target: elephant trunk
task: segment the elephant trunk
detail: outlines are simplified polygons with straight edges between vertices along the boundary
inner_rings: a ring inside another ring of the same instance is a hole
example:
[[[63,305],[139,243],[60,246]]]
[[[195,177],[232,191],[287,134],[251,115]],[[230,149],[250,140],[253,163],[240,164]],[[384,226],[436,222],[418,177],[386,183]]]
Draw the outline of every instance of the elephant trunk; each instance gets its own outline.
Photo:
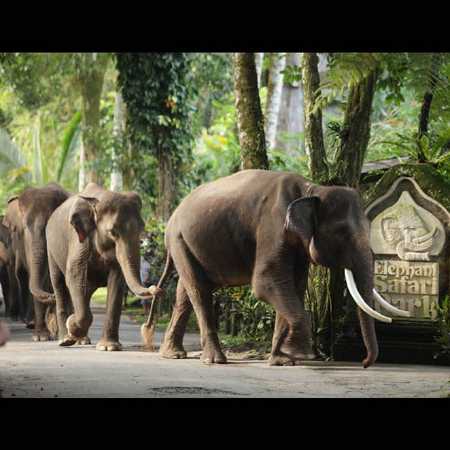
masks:
[[[54,294],[46,291],[43,284],[48,278],[48,267],[46,243],[44,229],[39,233],[30,233],[27,229],[27,234],[31,234],[30,242],[31,242],[30,246],[29,269],[30,270],[29,285],[30,290],[33,296],[39,301],[46,304],[55,304],[55,298]]]
[[[152,295],[148,288],[142,285],[140,278],[140,264],[139,241],[129,243],[125,243],[121,240],[116,243],[116,256],[122,270],[126,282],[131,291],[139,298],[150,298]]]
[[[374,308],[374,298],[373,289],[374,285],[373,276],[373,257],[369,247],[367,248],[354,264],[352,269],[357,289],[367,305],[373,310]],[[358,316],[363,340],[367,351],[367,355],[363,362],[363,367],[366,368],[374,364],[378,356],[379,351],[375,328],[374,319],[360,307],[358,309]]]

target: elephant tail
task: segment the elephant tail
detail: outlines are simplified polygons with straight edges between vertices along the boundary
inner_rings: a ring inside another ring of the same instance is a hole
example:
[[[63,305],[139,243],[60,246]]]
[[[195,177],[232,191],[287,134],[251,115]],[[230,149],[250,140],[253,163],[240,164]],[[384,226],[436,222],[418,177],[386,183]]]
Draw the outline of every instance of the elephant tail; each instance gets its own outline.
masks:
[[[158,282],[157,287],[160,288],[164,284],[166,280],[173,271],[174,267],[173,261],[169,250],[167,250],[166,262],[165,265],[163,273],[160,278]]]

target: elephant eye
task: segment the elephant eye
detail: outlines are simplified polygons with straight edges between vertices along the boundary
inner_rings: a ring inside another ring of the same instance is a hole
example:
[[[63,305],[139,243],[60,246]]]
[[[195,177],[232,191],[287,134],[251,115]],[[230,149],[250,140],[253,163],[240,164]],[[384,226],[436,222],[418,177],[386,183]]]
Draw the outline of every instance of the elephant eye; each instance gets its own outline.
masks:
[[[118,238],[118,233],[113,229],[109,229],[108,231],[110,235],[114,238]]]

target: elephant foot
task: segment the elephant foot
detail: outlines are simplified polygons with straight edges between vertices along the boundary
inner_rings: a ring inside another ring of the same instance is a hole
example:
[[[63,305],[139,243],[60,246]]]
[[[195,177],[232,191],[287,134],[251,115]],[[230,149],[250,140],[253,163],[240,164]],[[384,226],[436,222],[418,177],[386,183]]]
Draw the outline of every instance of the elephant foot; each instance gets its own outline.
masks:
[[[295,361],[288,356],[287,355],[279,354],[271,354],[270,358],[269,359],[269,365],[272,366],[293,366],[295,365]]]
[[[300,361],[308,361],[318,359],[318,355],[315,354],[311,346],[307,345],[301,346],[290,343],[284,343],[280,348],[280,354],[289,357],[293,362]]]
[[[88,336],[85,336],[84,338],[78,339],[76,343],[79,345],[89,345],[91,344],[91,340],[90,339]]]
[[[86,336],[89,328],[90,323],[85,323],[83,327],[77,321],[74,314],[73,314],[68,317],[68,318],[66,322],[66,327],[68,331],[69,334],[77,340],[82,339]]]
[[[160,350],[160,354],[163,358],[172,359],[183,359],[187,358],[187,354],[183,347],[181,346],[177,346],[173,344],[172,345],[168,344],[169,345],[163,345]]]
[[[54,340],[49,331],[37,331],[39,332],[34,332],[32,336],[32,341],[37,342],[42,342]]]
[[[206,347],[203,350],[201,357],[201,361],[206,364],[223,364],[227,363],[227,359],[223,353],[220,349],[221,348],[216,348],[211,346],[210,348]]]
[[[64,338],[59,340],[58,345],[61,346],[70,346],[74,345],[77,341],[77,338],[76,338],[72,336],[65,336]]]
[[[97,344],[96,346],[96,350],[105,351],[120,351],[122,350],[122,346],[120,342],[105,339],[101,339]]]

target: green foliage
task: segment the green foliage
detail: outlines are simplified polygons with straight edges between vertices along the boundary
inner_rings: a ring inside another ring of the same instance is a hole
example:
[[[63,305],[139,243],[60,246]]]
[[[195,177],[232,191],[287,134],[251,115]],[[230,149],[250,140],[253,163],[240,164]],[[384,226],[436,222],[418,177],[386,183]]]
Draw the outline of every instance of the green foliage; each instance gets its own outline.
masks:
[[[272,336],[275,320],[275,313],[273,308],[263,301],[256,299],[252,293],[250,287],[243,287],[229,288],[217,290],[214,294],[214,300],[220,304],[219,315],[221,319],[221,330],[225,331],[225,321],[227,317],[234,316],[233,319],[238,321],[238,332],[240,336],[254,341],[260,343],[265,343],[270,342]]]
[[[64,77],[67,73],[69,59],[65,54],[43,53],[0,53],[0,75],[1,85],[13,90],[17,96],[19,104],[29,110],[35,111],[49,102],[61,93],[64,89]]]
[[[157,158],[164,154],[171,159],[173,170],[177,174],[182,163],[190,158],[192,137],[190,122],[190,115],[192,108],[190,101],[192,93],[190,75],[190,57],[183,53],[119,53],[117,57],[118,81],[124,100],[127,106],[127,131],[132,144],[139,154],[137,164],[134,169],[137,175],[136,179],[137,185],[141,190],[148,193],[152,190],[148,182],[148,167],[139,158],[143,155],[150,155]]]
[[[68,160],[72,159],[74,151],[80,135],[80,130],[81,114],[78,110],[69,122],[64,132],[62,142],[62,147],[56,176],[56,180],[60,183],[63,173],[64,169]]]
[[[229,175],[239,170],[240,162],[240,150],[236,126],[236,117],[232,94],[228,93],[224,98],[222,103],[213,99],[213,105],[215,112],[215,117],[209,129],[203,128],[201,134],[197,139],[193,152],[193,159],[186,164],[183,171],[186,175],[183,181],[183,194],[187,195],[192,189],[205,182]]]
[[[442,357],[450,358],[450,300],[449,296],[446,296],[443,301],[441,306],[438,305],[437,309],[438,315],[438,321],[440,336],[436,338],[436,342],[441,346],[441,350],[435,355],[435,359]]]

